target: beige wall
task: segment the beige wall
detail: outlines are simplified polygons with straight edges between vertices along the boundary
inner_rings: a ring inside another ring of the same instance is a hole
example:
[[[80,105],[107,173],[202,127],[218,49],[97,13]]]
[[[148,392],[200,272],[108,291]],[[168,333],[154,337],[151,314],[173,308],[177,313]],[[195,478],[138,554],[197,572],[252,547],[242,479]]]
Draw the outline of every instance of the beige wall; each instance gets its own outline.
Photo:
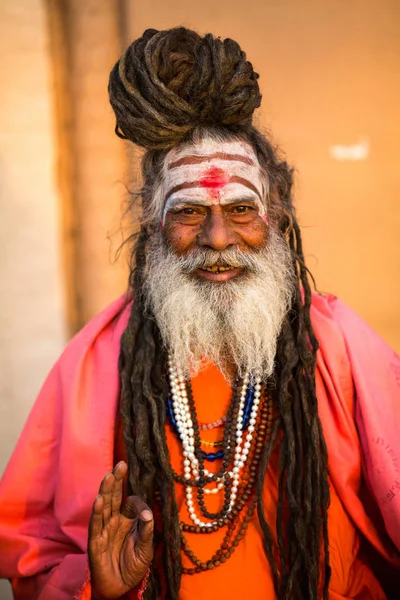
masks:
[[[71,91],[71,149],[74,159],[72,175],[72,184],[76,211],[75,232],[77,243],[75,273],[75,281],[69,282],[78,289],[80,327],[126,289],[127,281],[126,264],[122,261],[115,265],[115,256],[120,240],[118,233],[120,226],[123,201],[127,193],[123,183],[126,169],[124,146],[114,134],[114,116],[108,100],[107,84],[109,72],[122,51],[119,30],[120,13],[118,0],[103,2],[96,0],[69,0],[67,14],[65,18],[69,45],[68,65],[69,69],[68,83]]]
[[[54,177],[55,150],[52,129],[52,109],[49,79],[45,14],[40,0],[0,0],[0,66],[3,84],[0,91],[0,230],[1,245],[0,262],[0,474],[3,469],[19,434],[33,400],[39,389],[47,372],[65,344],[64,308],[59,245],[59,216]],[[10,599],[8,582],[0,581],[0,599]]]
[[[121,14],[119,0],[100,2],[96,0],[43,0],[47,10],[50,39],[51,71],[57,152],[57,179],[63,215],[62,224],[63,273],[66,284],[66,301],[69,332],[74,333],[113,299],[124,291],[127,285],[126,261],[115,262],[115,255],[121,242],[120,228],[126,193],[125,179],[126,165],[124,144],[114,135],[115,119],[108,100],[107,84],[109,72],[122,51],[120,30]]]
[[[1,87],[0,98],[0,192],[1,212],[0,227],[1,243],[0,266],[0,376],[1,393],[0,410],[1,472],[10,446],[14,444],[22,424],[47,371],[64,346],[65,340],[63,295],[59,243],[59,215],[54,175],[55,150],[52,129],[52,110],[49,80],[45,15],[39,0],[20,0],[11,3],[2,1],[0,5],[0,49],[1,71],[8,84]]]

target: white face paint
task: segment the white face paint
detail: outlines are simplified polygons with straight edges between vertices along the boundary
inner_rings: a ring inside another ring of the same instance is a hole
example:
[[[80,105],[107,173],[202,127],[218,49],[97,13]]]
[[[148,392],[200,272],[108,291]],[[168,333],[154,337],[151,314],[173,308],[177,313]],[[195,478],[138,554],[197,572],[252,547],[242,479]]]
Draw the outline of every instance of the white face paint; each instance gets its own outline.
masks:
[[[266,220],[266,200],[267,192],[265,183],[262,178],[259,162],[253,150],[249,144],[237,141],[229,141],[223,142],[206,139],[201,142],[177,151],[173,150],[167,155],[164,168],[164,197],[165,205],[163,213],[162,224],[164,224],[166,215],[169,210],[191,205],[211,206],[217,204],[226,205],[241,201],[252,202],[258,210],[261,217]]]

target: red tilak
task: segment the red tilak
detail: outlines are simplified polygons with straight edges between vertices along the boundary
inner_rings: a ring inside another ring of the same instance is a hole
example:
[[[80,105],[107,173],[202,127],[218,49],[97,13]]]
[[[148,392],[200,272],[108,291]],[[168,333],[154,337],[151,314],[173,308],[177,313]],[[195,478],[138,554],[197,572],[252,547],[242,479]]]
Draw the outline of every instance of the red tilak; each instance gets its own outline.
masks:
[[[229,179],[225,173],[222,168],[216,167],[210,167],[200,179],[200,185],[203,187],[208,189],[210,196],[214,199],[219,199],[219,190],[228,183]]]

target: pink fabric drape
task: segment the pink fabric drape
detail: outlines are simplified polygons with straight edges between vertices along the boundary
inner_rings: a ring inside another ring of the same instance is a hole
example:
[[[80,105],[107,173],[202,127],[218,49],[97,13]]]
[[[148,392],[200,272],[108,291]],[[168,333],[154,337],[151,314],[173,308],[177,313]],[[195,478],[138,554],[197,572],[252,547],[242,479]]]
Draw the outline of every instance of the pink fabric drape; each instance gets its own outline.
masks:
[[[313,299],[312,321],[320,346],[317,363],[317,394],[319,401],[319,408],[328,450],[331,477],[340,493],[340,498],[357,526],[382,554],[395,560],[394,546],[400,552],[400,358],[359,316],[341,301],[333,296],[323,296],[315,295]],[[377,536],[373,534],[375,527],[368,519],[359,517],[364,514],[359,498],[349,491],[358,487],[348,483],[353,478],[360,480],[361,470],[367,485],[381,514],[393,546],[388,554]],[[351,382],[353,386],[353,406],[346,406],[344,401],[345,389]],[[351,442],[358,436],[360,445],[360,455],[355,457]]]

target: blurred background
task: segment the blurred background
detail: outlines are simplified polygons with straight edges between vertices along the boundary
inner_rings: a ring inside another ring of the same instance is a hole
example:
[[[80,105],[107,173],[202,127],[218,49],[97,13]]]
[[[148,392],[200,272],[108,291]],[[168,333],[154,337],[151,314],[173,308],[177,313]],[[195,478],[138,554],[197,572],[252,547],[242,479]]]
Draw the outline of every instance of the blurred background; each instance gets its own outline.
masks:
[[[0,96],[0,238],[0,472],[2,472],[45,375],[71,336],[92,317],[127,288],[127,250],[115,261],[122,239],[131,233],[135,218],[121,220],[126,207],[127,190],[139,189],[139,153],[114,136],[114,119],[107,97],[108,74],[123,49],[148,27],[160,29],[180,25],[238,40],[261,76],[263,103],[256,123],[271,134],[296,169],[296,199],[308,263],[320,291],[329,291],[341,297],[380,333],[396,350],[400,352],[400,262],[399,241],[400,219],[400,2],[393,0],[205,0],[189,2],[181,0],[0,0],[0,54],[2,81]],[[0,590],[1,599],[8,597]]]

